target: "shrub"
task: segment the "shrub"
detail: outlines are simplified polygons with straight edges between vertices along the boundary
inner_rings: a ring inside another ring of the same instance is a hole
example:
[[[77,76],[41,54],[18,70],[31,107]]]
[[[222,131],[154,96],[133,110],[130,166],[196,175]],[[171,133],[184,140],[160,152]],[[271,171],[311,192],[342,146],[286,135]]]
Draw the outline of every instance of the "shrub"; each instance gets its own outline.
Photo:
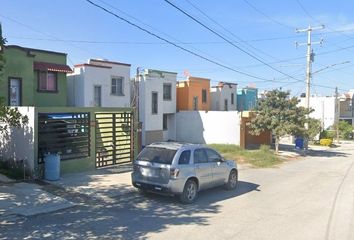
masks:
[[[331,140],[333,139],[320,139],[320,145],[323,146],[331,146],[333,141]]]
[[[320,139],[333,139],[335,136],[335,132],[330,130],[323,130],[320,134]]]
[[[266,152],[270,151],[270,146],[268,145],[264,145],[262,144],[259,149],[261,152]]]

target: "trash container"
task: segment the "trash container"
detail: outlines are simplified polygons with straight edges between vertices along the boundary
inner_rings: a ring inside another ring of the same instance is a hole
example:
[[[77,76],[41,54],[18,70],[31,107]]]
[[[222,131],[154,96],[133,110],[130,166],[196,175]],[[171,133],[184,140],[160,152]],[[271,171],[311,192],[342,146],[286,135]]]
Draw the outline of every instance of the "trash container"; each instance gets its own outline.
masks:
[[[46,180],[55,181],[60,179],[60,155],[58,154],[49,154],[45,156],[44,160],[45,166],[44,173],[44,177]]]
[[[304,147],[304,139],[300,137],[297,137],[295,140],[295,148],[298,149],[303,149]]]

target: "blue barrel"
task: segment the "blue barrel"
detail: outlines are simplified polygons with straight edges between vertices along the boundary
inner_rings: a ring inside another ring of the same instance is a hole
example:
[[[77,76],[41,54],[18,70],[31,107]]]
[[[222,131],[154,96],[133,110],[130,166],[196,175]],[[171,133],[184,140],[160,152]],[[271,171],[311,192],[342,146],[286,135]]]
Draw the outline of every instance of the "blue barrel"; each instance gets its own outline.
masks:
[[[303,149],[304,147],[304,139],[299,137],[297,137],[295,141],[295,148],[299,149]]]
[[[47,154],[44,159],[45,165],[44,176],[46,180],[55,181],[60,179],[60,155],[58,154]]]

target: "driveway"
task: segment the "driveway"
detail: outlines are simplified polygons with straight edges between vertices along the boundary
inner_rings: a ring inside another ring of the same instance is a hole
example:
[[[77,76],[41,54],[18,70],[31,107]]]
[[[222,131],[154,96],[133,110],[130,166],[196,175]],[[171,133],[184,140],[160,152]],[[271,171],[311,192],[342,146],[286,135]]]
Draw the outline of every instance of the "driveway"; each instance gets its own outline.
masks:
[[[109,195],[109,198],[92,196],[96,194],[90,190],[85,196],[84,191],[66,193],[65,198],[77,204],[73,207],[52,213],[42,214],[10,221],[0,225],[0,238],[7,239],[40,239],[44,238],[53,239],[189,239],[307,239],[315,240],[320,239],[354,239],[354,145],[343,145],[343,147],[326,151],[316,151],[310,152],[310,156],[303,159],[288,162],[277,168],[267,169],[241,169],[240,174],[240,182],[238,190],[229,192],[219,188],[201,193],[197,202],[192,205],[183,205],[173,198],[152,195],[142,196],[136,191],[127,190],[124,194]],[[60,191],[47,189],[60,195]],[[98,194],[111,191],[106,190]]]

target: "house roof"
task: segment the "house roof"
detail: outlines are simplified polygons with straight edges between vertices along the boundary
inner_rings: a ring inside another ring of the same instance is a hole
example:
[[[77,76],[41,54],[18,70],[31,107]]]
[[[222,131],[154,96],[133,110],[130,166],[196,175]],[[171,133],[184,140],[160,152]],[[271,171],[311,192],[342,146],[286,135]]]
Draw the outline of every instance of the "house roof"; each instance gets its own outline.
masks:
[[[113,68],[110,66],[106,66],[94,64],[84,63],[82,64],[77,64],[73,66],[76,67],[93,67],[102,68],[109,69]]]
[[[16,45],[6,45],[5,48],[13,48],[28,52],[29,51],[34,51],[48,53],[53,54],[62,55],[66,56],[67,55],[66,53],[51,51],[39,49],[29,48],[24,47]]]
[[[91,65],[92,63],[93,62],[104,63],[118,65],[129,66],[130,68],[131,64],[124,63],[111,61],[110,61],[98,59],[90,59],[89,61]]]
[[[72,72],[72,69],[67,65],[63,64],[59,64],[43,62],[36,62],[36,60],[33,64],[33,66],[34,70],[47,71],[62,72],[67,73]]]

